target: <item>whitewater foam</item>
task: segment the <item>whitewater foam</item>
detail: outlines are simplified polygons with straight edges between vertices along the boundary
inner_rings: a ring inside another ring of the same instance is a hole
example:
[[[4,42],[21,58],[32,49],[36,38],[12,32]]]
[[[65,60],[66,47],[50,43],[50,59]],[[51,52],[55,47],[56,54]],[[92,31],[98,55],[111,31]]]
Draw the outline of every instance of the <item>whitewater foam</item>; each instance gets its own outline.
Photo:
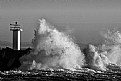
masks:
[[[81,52],[80,47],[76,44],[72,38],[63,32],[58,31],[55,27],[51,25],[44,19],[39,19],[38,28],[37,26],[35,30],[34,39],[32,40],[33,48],[31,54],[23,56],[21,59],[26,59],[23,63],[24,68],[27,67],[27,69],[46,69],[50,68],[55,69],[71,69],[69,70],[79,69],[83,67],[83,66],[87,66],[92,69],[105,71],[107,70],[107,66],[112,63],[113,64],[121,65],[121,58],[120,60],[121,54],[121,34],[119,31],[113,32],[108,31],[107,34],[104,34],[104,37],[107,39],[108,43],[101,45],[96,47],[96,46],[90,44],[84,49],[83,53]]]
[[[35,29],[35,36],[32,43],[33,43],[33,52],[30,54],[35,56],[36,57],[31,59],[33,59],[32,66],[31,64],[30,69],[38,69],[49,68],[58,69],[62,68],[67,69],[72,69],[81,68],[81,67],[84,63],[84,56],[77,44],[74,43],[74,42],[69,36],[62,32],[60,32],[55,28],[49,24],[47,23],[45,19],[39,19],[39,24],[38,22],[39,26]]]
[[[104,36],[107,42],[106,43],[104,48],[106,48],[107,53],[107,57],[110,61],[112,63],[117,65],[121,65],[121,58],[120,60],[121,56],[121,33],[119,31],[115,30],[108,30],[108,32],[104,34]],[[108,51],[107,52],[107,50],[108,50]]]

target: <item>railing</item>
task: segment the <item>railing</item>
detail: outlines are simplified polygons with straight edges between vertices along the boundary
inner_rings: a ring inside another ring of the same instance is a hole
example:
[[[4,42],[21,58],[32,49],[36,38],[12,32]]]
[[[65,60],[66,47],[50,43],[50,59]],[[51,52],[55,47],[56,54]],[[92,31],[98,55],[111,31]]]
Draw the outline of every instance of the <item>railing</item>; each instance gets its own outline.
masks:
[[[16,22],[14,23],[16,24],[9,24],[11,25],[10,30],[11,31],[21,31],[23,29],[21,29],[19,24]]]
[[[19,27],[10,27],[10,31],[16,31],[16,30],[20,31],[23,30]]]

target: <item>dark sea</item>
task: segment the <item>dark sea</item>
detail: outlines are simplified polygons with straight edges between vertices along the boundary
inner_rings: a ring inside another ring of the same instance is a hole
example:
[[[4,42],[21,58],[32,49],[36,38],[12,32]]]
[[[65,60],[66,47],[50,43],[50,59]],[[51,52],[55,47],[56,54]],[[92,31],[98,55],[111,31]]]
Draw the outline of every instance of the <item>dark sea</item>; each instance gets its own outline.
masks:
[[[101,71],[97,71],[90,69],[86,68],[72,71],[73,70],[67,70],[61,69],[57,70],[49,69],[43,70],[45,69],[41,70],[33,70],[23,71],[25,72],[18,70],[15,71],[15,70],[0,72],[0,81],[65,81],[63,80],[68,81],[121,81],[121,69],[117,68],[118,67],[113,67],[113,70]]]

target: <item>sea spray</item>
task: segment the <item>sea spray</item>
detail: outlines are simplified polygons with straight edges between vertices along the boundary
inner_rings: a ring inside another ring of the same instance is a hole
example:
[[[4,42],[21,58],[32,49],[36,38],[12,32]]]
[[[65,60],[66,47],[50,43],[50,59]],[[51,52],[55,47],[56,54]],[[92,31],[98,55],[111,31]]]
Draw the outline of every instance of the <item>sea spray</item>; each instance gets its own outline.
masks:
[[[35,30],[35,36],[32,42],[33,44],[33,52],[31,52],[31,54],[25,57],[27,58],[29,57],[31,62],[30,69],[45,69],[49,68],[58,69],[64,68],[62,69],[77,69],[81,68],[81,67],[84,63],[84,56],[77,44],[74,43],[74,42],[69,36],[62,32],[60,32],[55,28],[48,23],[47,23],[45,19],[39,19],[39,25]],[[28,60],[27,60],[28,62],[30,61]]]
[[[106,49],[107,52],[108,50],[107,54],[107,58],[111,61],[111,63],[118,65],[121,65],[121,35],[120,31],[118,31],[114,29],[115,30],[108,30],[108,32],[104,34],[104,36],[107,42],[106,41],[105,47],[102,47]]]
[[[96,70],[101,70],[105,71],[107,70],[107,66],[111,63],[115,64],[119,64],[121,63],[120,60],[120,33],[118,32],[109,33],[111,32],[109,30],[107,34],[104,35],[104,37],[109,40],[108,44],[102,44],[104,45],[95,46],[90,44],[83,50],[83,54],[77,44],[75,44],[73,39],[71,37],[64,33],[59,31],[53,26],[48,23],[47,22],[45,19],[39,19],[38,21],[38,25],[35,30],[34,38],[32,41],[33,47],[33,51],[32,49],[31,54],[23,56],[21,59],[21,63],[23,63],[23,65],[21,67],[29,69],[46,69],[50,68],[55,69],[69,69],[73,70],[75,69],[79,69],[83,66],[89,66],[87,67]],[[111,40],[111,44],[110,42]]]
[[[85,55],[85,60],[86,60],[85,64],[86,62],[86,67],[96,70],[99,70],[106,71],[107,67],[106,69],[106,63],[104,63],[108,60],[104,55],[104,53],[98,53],[98,51],[96,51],[97,47],[93,45],[89,44],[87,47],[87,49],[86,47],[83,51]]]
[[[102,44],[103,45],[98,45],[97,47],[93,45],[89,44],[83,51],[85,56],[86,63],[89,68],[93,69],[106,71],[108,68],[106,67],[111,65],[109,64],[114,64],[119,66],[120,64],[121,66],[121,34],[118,30],[117,32],[114,28],[114,30],[109,30],[105,33],[103,33],[106,43]]]
[[[105,39],[106,43],[106,44],[113,45],[120,45],[121,43],[121,33],[114,28],[113,30],[108,29],[106,33],[103,34],[103,35],[106,40]]]

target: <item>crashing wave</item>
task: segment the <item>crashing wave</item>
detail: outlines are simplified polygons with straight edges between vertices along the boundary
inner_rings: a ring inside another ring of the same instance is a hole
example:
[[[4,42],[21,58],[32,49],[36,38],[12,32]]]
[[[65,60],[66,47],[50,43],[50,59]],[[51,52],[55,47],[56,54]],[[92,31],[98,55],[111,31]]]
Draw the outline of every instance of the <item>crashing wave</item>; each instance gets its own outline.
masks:
[[[107,68],[106,67],[109,63],[109,61],[107,57],[105,56],[105,52],[101,53],[97,53],[99,52],[96,50],[98,48],[93,45],[89,44],[87,48],[84,49],[85,58],[88,69],[89,68],[97,70],[101,70],[106,71]]]
[[[33,51],[31,55],[34,55],[32,64],[30,67],[31,69],[36,68],[34,69],[50,68],[58,69],[62,68],[67,69],[72,69],[81,68],[81,67],[84,63],[84,56],[77,44],[74,43],[74,42],[69,36],[62,32],[60,32],[55,28],[49,24],[47,23],[45,19],[39,19],[39,25],[35,30],[35,36],[32,43],[33,43]]]
[[[100,45],[96,47],[96,46],[90,44],[83,50],[83,54],[77,44],[74,43],[73,39],[63,32],[58,31],[54,26],[52,26],[48,23],[47,23],[45,19],[39,19],[38,27],[35,30],[35,36],[32,42],[33,46],[33,50],[31,53],[31,54],[23,56],[21,59],[22,61],[23,59],[23,63],[21,67],[26,68],[31,70],[34,69],[64,69],[75,70],[79,69],[83,67],[87,67],[91,69],[98,70],[106,71],[108,66],[111,64],[113,64],[120,65],[121,63],[121,58],[120,60],[121,54],[121,35],[119,31],[112,31],[114,32],[109,31],[105,34],[104,35],[108,42],[107,44]]]
[[[117,65],[121,65],[121,58],[120,60],[121,56],[121,33],[118,31],[114,30],[110,31],[112,30],[108,30],[108,31],[105,35],[104,33],[104,37],[105,37],[107,42],[103,48],[105,48],[107,52],[107,56],[108,58],[111,62],[112,63]]]

